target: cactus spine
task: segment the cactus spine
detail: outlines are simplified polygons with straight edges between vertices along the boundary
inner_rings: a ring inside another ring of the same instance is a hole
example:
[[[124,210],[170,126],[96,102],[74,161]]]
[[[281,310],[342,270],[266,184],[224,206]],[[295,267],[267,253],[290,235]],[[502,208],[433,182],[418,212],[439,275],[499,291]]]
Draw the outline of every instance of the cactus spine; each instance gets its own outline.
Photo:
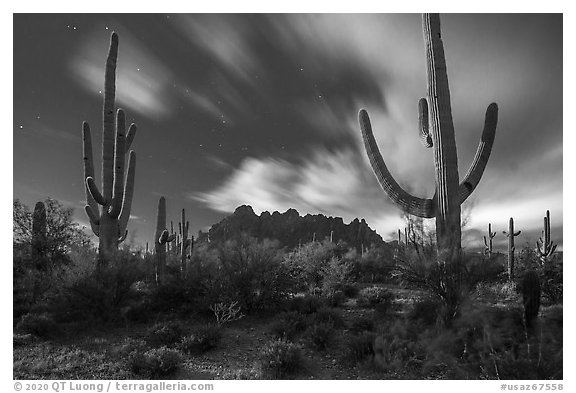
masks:
[[[514,232],[514,221],[512,216],[509,221],[509,232],[503,231],[503,232],[508,238],[508,264],[507,268],[508,272],[508,280],[512,282],[514,275],[514,256],[515,250],[514,237],[518,236],[522,232],[520,231]]]
[[[47,267],[46,250],[47,252],[47,218],[45,206],[43,202],[37,202],[32,216],[32,228],[31,251],[32,260],[38,270],[45,271]]]
[[[489,223],[488,226],[488,241],[486,236],[483,237],[485,246],[484,254],[491,258],[493,249],[493,243],[492,239],[496,236],[496,232],[492,232],[491,229],[491,223]]]
[[[427,77],[427,97],[419,100],[419,120],[420,134],[425,147],[434,147],[435,178],[436,188],[435,194],[430,200],[413,196],[400,187],[388,170],[379,150],[373,134],[368,113],[363,108],[359,113],[359,121],[363,136],[365,147],[372,167],[381,186],[390,198],[406,212],[417,217],[436,219],[436,233],[438,249],[444,261],[451,260],[459,254],[461,249],[461,205],[475,189],[481,178],[489,158],[494,140],[498,114],[498,109],[495,103],[489,105],[486,113],[483,133],[473,162],[463,181],[459,184],[457,152],[451,109],[450,96],[443,45],[440,32],[440,17],[436,14],[423,14],[423,28],[426,51]]]
[[[550,213],[548,209],[544,218],[544,229],[542,233],[542,237],[537,241],[537,250],[541,266],[544,267],[555,251],[557,246],[551,239],[550,232]]]
[[[541,289],[541,285],[539,275],[533,270],[528,270],[524,275],[522,282],[522,288],[523,302],[525,314],[525,321],[528,332],[531,332],[534,326],[534,323],[538,315],[540,305]]]
[[[103,114],[102,163],[102,192],[98,189],[95,180],[90,127],[87,121],[83,123],[84,177],[87,204],[85,208],[94,234],[99,237],[99,267],[105,266],[110,261],[118,246],[127,236],[127,226],[130,214],[134,185],[136,158],[134,151],[130,151],[127,172],[125,181],[125,167],[126,155],[134,138],[136,131],[136,126],[131,124],[126,134],[125,127],[125,112],[120,108],[114,116],[116,67],[118,51],[118,37],[117,33],[112,33],[109,52],[105,70],[105,80]]]
[[[156,282],[160,283],[163,279],[165,273],[166,263],[166,251],[167,243],[171,242],[175,239],[175,234],[169,234],[166,228],[166,202],[165,197],[161,196],[158,203],[157,222],[154,238],[155,252],[155,264]]]

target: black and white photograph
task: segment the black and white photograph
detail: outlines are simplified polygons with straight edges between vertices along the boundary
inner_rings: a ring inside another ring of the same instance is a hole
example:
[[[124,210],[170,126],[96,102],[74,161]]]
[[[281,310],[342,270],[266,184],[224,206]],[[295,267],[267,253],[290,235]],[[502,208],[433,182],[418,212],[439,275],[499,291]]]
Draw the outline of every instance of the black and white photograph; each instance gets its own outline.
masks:
[[[212,380],[424,380],[509,381],[501,390],[521,390],[514,381],[545,381],[543,390],[564,390],[563,333],[564,212],[563,203],[563,31],[567,22],[562,13],[329,13],[178,13],[140,13],[137,7],[125,13],[18,12],[13,14],[12,182],[13,224],[12,271],[12,380],[17,381],[71,381],[62,392],[90,388],[72,381],[164,381],[158,390],[187,390],[191,381],[208,391]]]

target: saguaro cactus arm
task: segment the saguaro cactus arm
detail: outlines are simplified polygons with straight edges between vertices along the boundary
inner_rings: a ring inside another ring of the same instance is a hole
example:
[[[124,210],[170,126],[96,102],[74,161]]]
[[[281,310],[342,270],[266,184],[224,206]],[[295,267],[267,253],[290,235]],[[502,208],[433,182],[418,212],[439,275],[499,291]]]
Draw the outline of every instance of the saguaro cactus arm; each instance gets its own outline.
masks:
[[[94,178],[93,152],[91,138],[91,133],[89,125],[87,122],[83,122],[83,151],[84,173],[84,179],[90,178]],[[90,224],[93,232],[97,237],[99,234],[99,219],[95,217],[99,217],[99,207],[88,188],[88,184],[85,184],[85,192],[87,204],[86,207],[86,211],[90,219]],[[88,213],[89,209],[93,214]]]
[[[465,177],[459,185],[460,202],[463,203],[472,193],[480,181],[490,156],[495,136],[495,132],[498,119],[498,104],[492,103],[487,108],[484,127],[479,145],[476,152],[474,159]]]
[[[119,229],[120,233],[126,230],[130,215],[132,201],[133,197],[134,189],[135,175],[136,157],[134,151],[130,151],[128,166],[127,176],[125,185],[124,189],[124,194],[121,211],[119,217]]]
[[[86,179],[86,185],[92,198],[99,204],[103,206],[107,205],[107,201],[104,196],[100,193],[93,177],[89,177],[87,178]]]
[[[419,117],[419,124],[420,136],[422,143],[424,147],[429,148],[433,147],[433,143],[432,138],[429,132],[428,104],[426,98],[421,98],[418,103]]]
[[[434,200],[430,199],[424,199],[413,196],[401,188],[389,172],[380,152],[377,144],[374,138],[368,114],[363,108],[359,113],[359,121],[367,154],[375,175],[381,186],[391,199],[403,209],[410,214],[420,217],[431,218],[435,216]]]

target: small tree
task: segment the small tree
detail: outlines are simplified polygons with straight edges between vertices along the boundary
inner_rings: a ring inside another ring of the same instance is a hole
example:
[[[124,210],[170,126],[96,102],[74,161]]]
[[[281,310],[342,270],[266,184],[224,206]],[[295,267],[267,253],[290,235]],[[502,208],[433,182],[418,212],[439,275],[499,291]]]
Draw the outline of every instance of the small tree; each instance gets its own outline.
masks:
[[[14,314],[24,312],[52,287],[65,268],[72,263],[72,256],[82,250],[88,250],[91,246],[91,241],[79,224],[72,221],[73,209],[64,207],[59,201],[49,198],[43,201],[46,217],[42,243],[42,263],[38,263],[37,258],[33,258],[33,234],[32,213],[30,208],[17,199],[13,200],[13,248],[14,254],[13,273],[14,295]]]

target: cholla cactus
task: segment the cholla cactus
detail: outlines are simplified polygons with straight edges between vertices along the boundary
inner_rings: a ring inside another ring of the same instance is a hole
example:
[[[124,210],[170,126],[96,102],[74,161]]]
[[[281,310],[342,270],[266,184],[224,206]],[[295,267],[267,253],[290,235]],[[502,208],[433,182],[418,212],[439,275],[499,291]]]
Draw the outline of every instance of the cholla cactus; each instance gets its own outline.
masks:
[[[43,202],[37,202],[32,216],[32,228],[31,251],[32,260],[38,270],[45,271],[47,267],[46,253],[47,249],[47,219],[45,206]]]
[[[238,320],[244,317],[244,315],[241,311],[241,307],[239,306],[237,300],[228,304],[222,303],[218,303],[210,306],[209,309],[214,313],[218,327],[226,323]]]
[[[503,231],[503,232],[508,238],[508,264],[507,268],[508,272],[508,281],[512,281],[514,277],[514,266],[515,260],[514,256],[515,252],[515,246],[514,237],[518,236],[522,231],[518,231],[514,232],[514,221],[512,216],[509,221],[509,232]]]
[[[99,237],[99,267],[105,266],[117,250],[119,244],[127,237],[127,226],[130,214],[134,185],[136,158],[134,151],[130,151],[125,182],[125,167],[126,155],[134,138],[136,131],[136,126],[131,124],[126,134],[125,124],[125,112],[119,108],[115,116],[115,76],[118,51],[118,37],[117,33],[112,33],[109,52],[106,64],[105,75],[103,118],[102,159],[102,192],[98,189],[95,180],[90,127],[87,122],[83,123],[84,177],[87,204],[85,208],[94,234]]]
[[[160,283],[163,279],[165,273],[166,263],[166,251],[167,243],[171,242],[175,239],[175,234],[169,234],[166,228],[166,201],[163,196],[159,198],[156,230],[154,235],[155,253],[155,262],[156,282]]]
[[[550,232],[550,213],[548,209],[544,218],[544,229],[542,233],[542,237],[537,241],[537,250],[541,266],[544,267],[555,251],[557,246],[551,239]]]
[[[442,260],[449,261],[458,256],[461,249],[461,205],[475,189],[481,178],[489,158],[494,140],[498,114],[497,104],[489,104],[486,114],[483,133],[473,163],[463,181],[459,184],[458,162],[451,108],[450,97],[444,52],[440,29],[440,17],[436,14],[423,14],[423,27],[426,53],[428,97],[419,100],[419,114],[420,134],[425,147],[434,149],[434,158],[436,190],[435,194],[430,200],[413,196],[400,187],[388,170],[375,141],[367,112],[363,108],[359,114],[359,121],[367,153],[374,172],[381,186],[391,199],[406,213],[419,217],[436,219],[436,228],[437,246]]]
[[[486,236],[483,237],[484,239],[485,248],[484,253],[486,256],[487,254],[489,258],[492,256],[493,247],[493,243],[492,239],[496,236],[496,232],[492,232],[491,229],[491,223],[489,223],[488,226],[488,240]]]

